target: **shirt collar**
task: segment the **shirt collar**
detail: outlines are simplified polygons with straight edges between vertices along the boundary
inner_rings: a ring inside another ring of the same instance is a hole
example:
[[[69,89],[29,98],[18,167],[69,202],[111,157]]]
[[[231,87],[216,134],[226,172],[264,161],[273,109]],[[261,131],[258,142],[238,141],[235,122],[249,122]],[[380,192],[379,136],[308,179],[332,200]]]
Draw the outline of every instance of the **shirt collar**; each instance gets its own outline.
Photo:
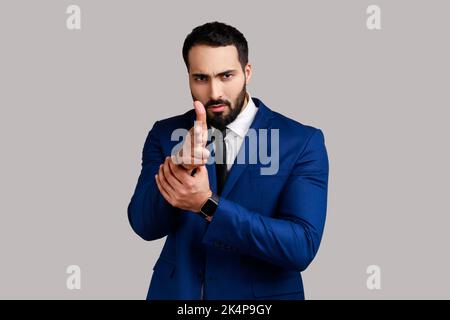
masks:
[[[241,111],[234,121],[227,125],[227,128],[234,132],[242,138],[244,138],[248,131],[253,121],[258,110],[251,97],[250,93],[247,93],[248,97],[248,101],[247,104]]]

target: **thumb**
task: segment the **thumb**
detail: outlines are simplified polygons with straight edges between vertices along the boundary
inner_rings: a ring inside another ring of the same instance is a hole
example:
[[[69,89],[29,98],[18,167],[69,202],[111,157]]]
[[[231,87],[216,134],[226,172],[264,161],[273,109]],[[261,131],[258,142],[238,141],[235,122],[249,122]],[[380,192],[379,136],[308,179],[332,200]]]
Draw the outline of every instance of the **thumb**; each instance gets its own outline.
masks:
[[[207,169],[205,165],[201,165],[196,168],[197,169],[196,173],[201,174],[207,172]]]
[[[196,100],[195,102],[194,100],[194,107],[196,115],[196,121],[201,121],[205,128],[206,126],[206,111],[204,106],[200,101]]]

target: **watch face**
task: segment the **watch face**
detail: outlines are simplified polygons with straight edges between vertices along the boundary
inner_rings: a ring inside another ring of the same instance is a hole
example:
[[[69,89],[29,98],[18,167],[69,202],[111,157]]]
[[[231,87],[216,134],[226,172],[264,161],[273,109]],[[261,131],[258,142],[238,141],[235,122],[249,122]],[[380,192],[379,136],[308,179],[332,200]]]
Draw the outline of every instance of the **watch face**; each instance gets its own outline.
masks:
[[[208,199],[201,209],[201,212],[208,216],[212,216],[215,212],[217,208],[217,204],[213,201],[214,200]]]

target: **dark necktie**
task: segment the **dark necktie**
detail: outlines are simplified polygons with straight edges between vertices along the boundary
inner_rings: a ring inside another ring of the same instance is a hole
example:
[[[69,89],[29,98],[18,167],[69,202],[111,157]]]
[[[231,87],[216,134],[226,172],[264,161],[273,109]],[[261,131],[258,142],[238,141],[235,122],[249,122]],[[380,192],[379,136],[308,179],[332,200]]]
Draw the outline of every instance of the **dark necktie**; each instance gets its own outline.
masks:
[[[225,128],[222,132],[222,139],[218,140],[216,146],[215,158],[216,160],[216,167],[217,187],[217,195],[221,195],[227,176],[226,152],[226,147],[225,140],[226,130]]]

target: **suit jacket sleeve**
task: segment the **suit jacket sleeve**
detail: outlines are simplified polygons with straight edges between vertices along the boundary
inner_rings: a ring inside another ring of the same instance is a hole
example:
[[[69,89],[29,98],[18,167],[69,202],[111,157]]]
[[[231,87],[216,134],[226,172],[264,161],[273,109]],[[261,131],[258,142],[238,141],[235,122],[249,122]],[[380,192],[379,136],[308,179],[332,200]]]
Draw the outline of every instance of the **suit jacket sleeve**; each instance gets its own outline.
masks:
[[[179,209],[172,207],[162,196],[156,184],[154,175],[158,172],[160,164],[164,163],[164,154],[160,144],[159,125],[158,120],[149,133],[145,142],[142,155],[142,168],[134,193],[128,206],[128,218],[131,226],[136,233],[145,240],[153,240],[161,238],[165,236],[170,232],[174,225],[175,215]]]
[[[328,158],[322,131],[317,128],[309,139],[304,149],[299,155],[277,204],[277,211],[274,217],[264,216],[256,212],[252,212],[232,201],[222,198],[214,216],[203,238],[203,243],[228,250],[233,249],[243,254],[250,255],[276,265],[289,269],[301,271],[305,270],[312,260],[317,252],[321,239],[325,222],[327,199],[328,171]]]

